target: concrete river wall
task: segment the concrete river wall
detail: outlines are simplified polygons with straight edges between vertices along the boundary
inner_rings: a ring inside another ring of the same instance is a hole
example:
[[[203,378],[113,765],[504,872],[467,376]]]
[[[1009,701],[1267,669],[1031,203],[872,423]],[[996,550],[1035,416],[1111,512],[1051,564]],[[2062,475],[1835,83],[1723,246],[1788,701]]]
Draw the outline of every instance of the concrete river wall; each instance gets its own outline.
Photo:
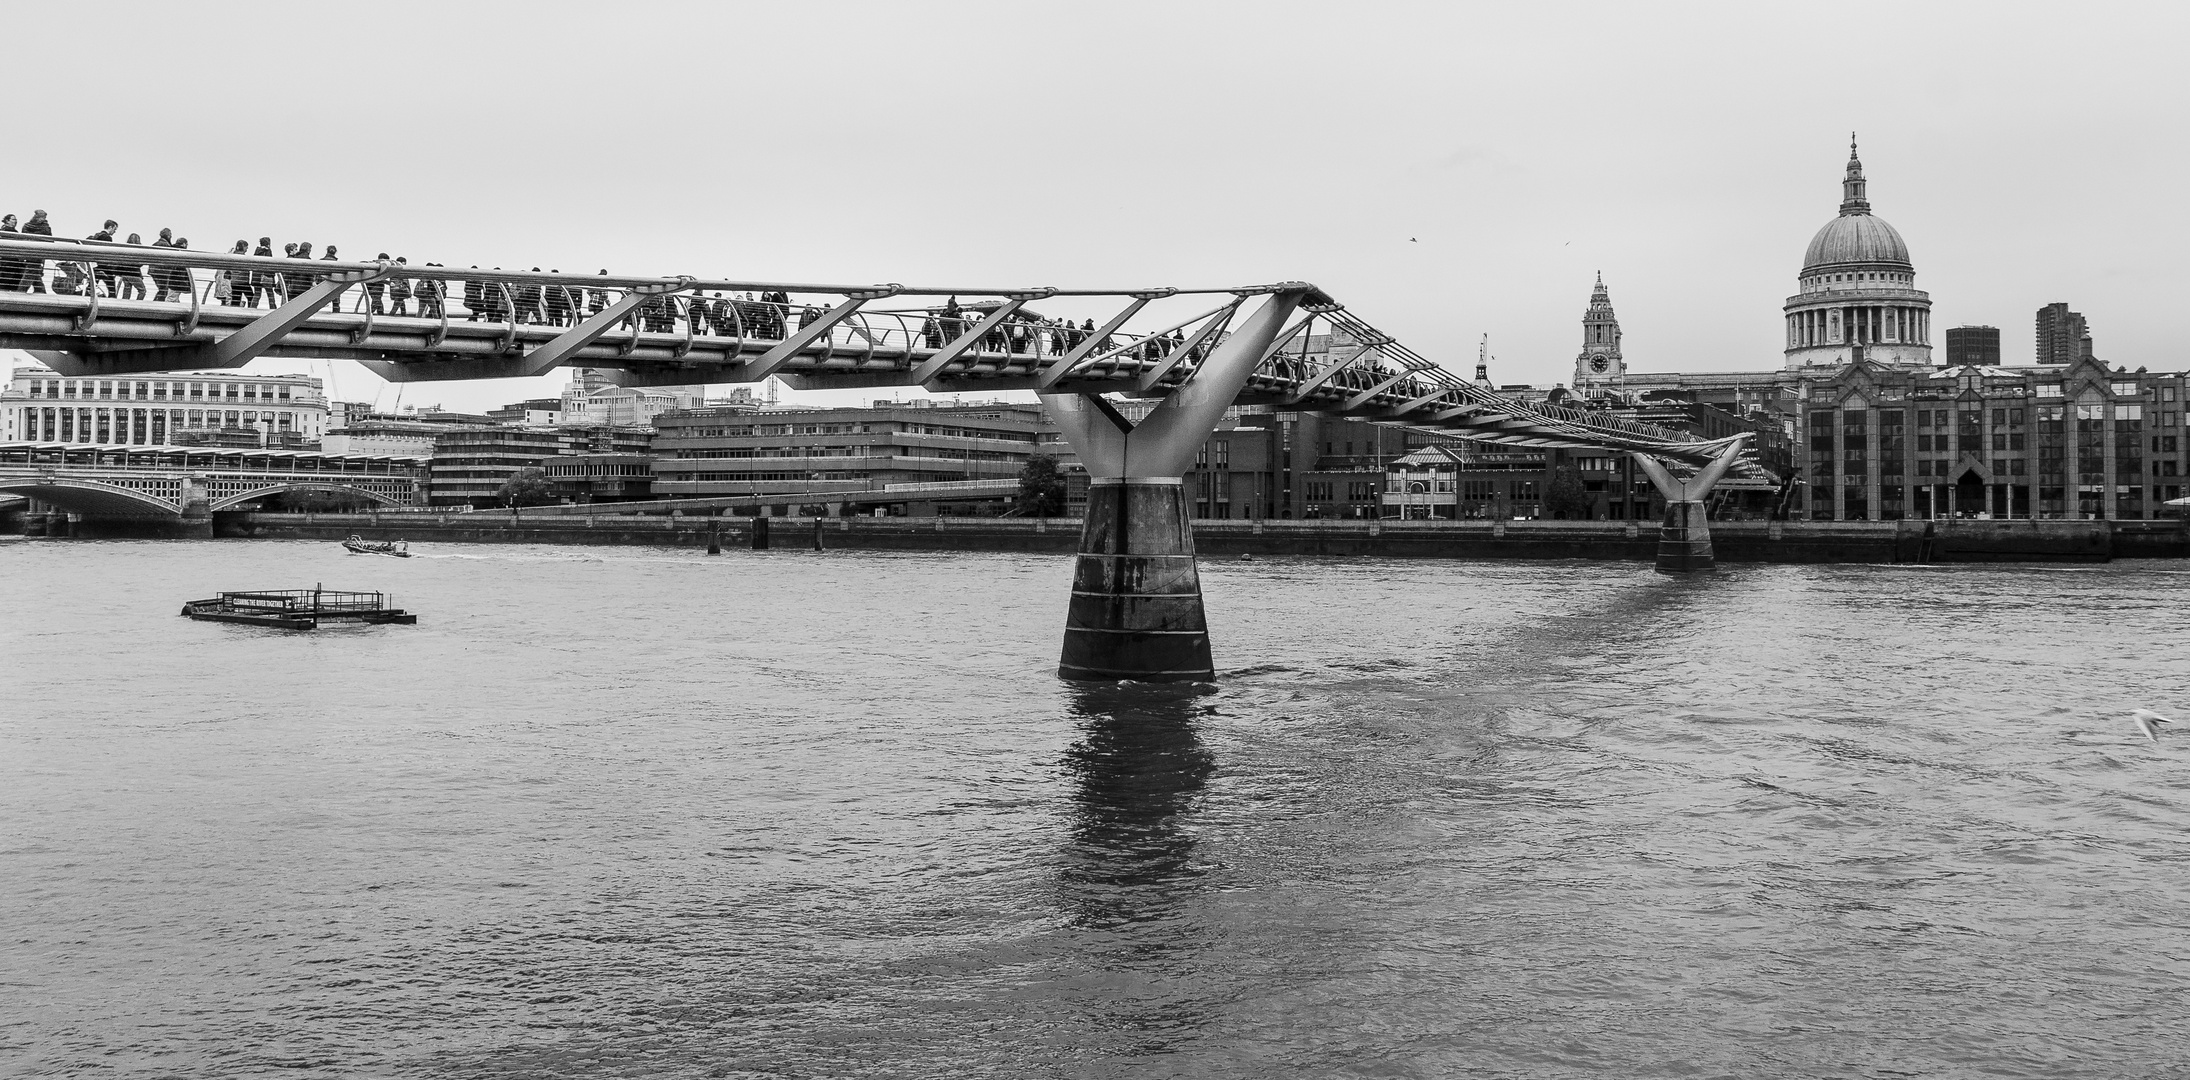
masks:
[[[705,547],[713,535],[724,548],[753,546],[755,530],[766,527],[773,548],[807,548],[816,540],[829,549],[1074,552],[1079,538],[1079,520],[924,517],[862,518],[595,516],[513,517],[505,513],[305,514],[238,513],[217,515],[219,536],[337,540],[350,536],[430,542],[579,544]],[[1963,562],[2006,561],[2099,562],[2117,558],[2190,556],[2190,533],[2180,521],[1964,521],[1878,522],[1715,522],[1710,526],[1720,562]],[[1655,558],[1658,531],[1655,522],[1478,521],[1458,522],[1201,520],[1194,523],[1195,547],[1202,555],[1338,555],[1440,558],[1564,558],[1641,561]]]

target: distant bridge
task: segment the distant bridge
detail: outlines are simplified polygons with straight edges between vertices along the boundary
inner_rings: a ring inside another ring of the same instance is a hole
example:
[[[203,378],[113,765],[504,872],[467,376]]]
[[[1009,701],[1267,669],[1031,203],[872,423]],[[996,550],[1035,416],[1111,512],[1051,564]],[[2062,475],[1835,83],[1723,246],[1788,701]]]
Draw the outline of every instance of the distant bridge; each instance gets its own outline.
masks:
[[[17,442],[0,444],[0,493],[18,494],[76,514],[169,523],[210,536],[210,514],[286,492],[313,491],[352,495],[385,507],[409,507],[422,503],[424,462],[414,458],[338,455],[301,451],[200,447]]]
[[[609,369],[623,386],[753,382],[773,376],[801,389],[918,385],[936,391],[1036,390],[1086,465],[1092,482],[1060,673],[1073,678],[1210,679],[1213,675],[1181,475],[1229,406],[1252,403],[1441,430],[1493,443],[1631,452],[1668,500],[1658,567],[1671,572],[1712,564],[1703,497],[1740,458],[1744,436],[1712,441],[1602,413],[1514,400],[1439,367],[1305,281],[1204,289],[1089,290],[791,283],[720,279],[532,273],[216,254],[4,234],[0,249],[0,346],[24,349],[66,376],[235,368],[259,357],[349,358],[396,382],[540,376],[562,365]],[[168,300],[108,296],[101,277],[136,279],[147,269]],[[1038,314],[1035,303],[1102,308],[1101,325]],[[1135,424],[1104,395],[1160,398],[1159,406]],[[340,297],[354,288],[371,295],[363,310],[341,311]],[[1344,350],[1310,350],[1319,323]],[[392,286],[416,305],[395,315]]]

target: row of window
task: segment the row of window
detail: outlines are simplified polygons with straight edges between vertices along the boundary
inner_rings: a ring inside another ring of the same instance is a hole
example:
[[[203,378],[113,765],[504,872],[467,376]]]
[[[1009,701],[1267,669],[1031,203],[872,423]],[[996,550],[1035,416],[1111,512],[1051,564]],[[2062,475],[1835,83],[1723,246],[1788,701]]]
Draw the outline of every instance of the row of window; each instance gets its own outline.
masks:
[[[1952,484],[1880,487],[1877,519],[1900,520],[1908,517],[1923,518],[1970,512],[1988,513],[1997,518],[2097,518],[2106,515],[2111,502],[2115,519],[2144,518],[2144,488],[2135,485],[2112,488],[2087,482],[2072,489],[2062,484],[2037,486],[2036,513],[2032,513],[2031,487],[2013,484],[1993,484],[1982,488],[1974,504],[1965,501]],[[1837,499],[1826,491],[1811,499],[1811,518],[1818,520],[1833,520],[1837,509],[1845,520],[1870,519],[1872,510],[1867,490],[1847,487]],[[2162,501],[2181,497],[2181,485],[2153,486],[2152,498]]]
[[[82,379],[27,379],[26,395],[32,398],[59,399],[181,400],[286,401],[291,399],[293,386],[285,383],[266,385],[245,381],[202,382],[198,381]]]
[[[285,432],[297,429],[294,413],[247,410],[190,410],[66,407],[58,408],[27,408],[19,410],[20,422],[7,425],[22,441],[157,444],[166,442],[170,434],[190,430],[261,427]]]
[[[1304,501],[1311,503],[1326,503],[1339,501],[1336,494],[1337,481],[1306,481],[1303,488]],[[1345,487],[1345,501],[1354,502],[1372,501],[1379,496],[1379,484],[1373,481],[1347,481]],[[1450,493],[1452,489],[1452,482],[1446,479],[1438,490]]]
[[[684,438],[774,437],[800,435],[887,433],[895,432],[1018,442],[1035,442],[1035,433],[936,425],[885,423],[843,423],[839,424],[762,424],[710,427],[694,427],[675,424],[663,426],[663,437]]]
[[[1983,425],[1985,409],[1946,410],[1918,409],[1916,413],[1918,430],[1953,428],[1974,435]],[[2110,417],[2118,421],[2143,421],[2143,405],[2126,403],[2115,404],[2089,403],[2073,405],[2073,419],[2085,422],[2100,422]],[[1860,433],[1868,427],[1870,414],[1875,410],[1881,429],[1897,429],[1903,426],[1904,409],[1868,410],[1850,409],[1840,412],[1840,427],[1849,432]],[[2020,408],[1995,408],[1991,410],[1993,427],[2023,427],[2026,409]],[[1835,411],[1817,410],[1807,414],[1813,440],[1830,432],[1834,425]],[[2058,422],[2070,418],[2069,405],[2035,406],[2035,415],[2038,423]],[[2155,411],[2153,419],[2159,427],[2182,427],[2184,414],[2176,410]]]
[[[2163,382],[2148,388],[2135,380],[2123,379],[2108,383],[2108,390],[2115,398],[2139,398],[2156,389],[2158,402],[2167,403],[2178,401],[2178,388],[2173,382]],[[2040,399],[2056,399],[2064,397],[2064,384],[2060,382],[2040,382],[2033,385],[2030,396]],[[1842,393],[1842,388],[1830,383],[1816,383],[1810,386],[1809,399],[1815,402],[1832,401]],[[2024,396],[2021,387],[1995,385],[1983,389],[1988,396]],[[1879,392],[1896,399],[1900,392],[1897,388],[1883,387]],[[1966,380],[1965,385],[1974,388],[1974,380]]]
[[[768,481],[857,480],[871,479],[872,474],[864,471],[831,471],[803,472],[703,472],[684,474],[669,479],[682,481],[735,482]]]

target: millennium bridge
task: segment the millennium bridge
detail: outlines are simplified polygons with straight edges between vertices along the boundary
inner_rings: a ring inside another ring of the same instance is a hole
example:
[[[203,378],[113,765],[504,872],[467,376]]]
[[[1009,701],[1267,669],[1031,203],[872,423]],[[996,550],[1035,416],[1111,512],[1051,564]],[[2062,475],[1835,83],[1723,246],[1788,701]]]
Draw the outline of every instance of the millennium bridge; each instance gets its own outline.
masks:
[[[1232,405],[1268,405],[1436,430],[1507,445],[1628,452],[1666,499],[1657,566],[1668,573],[1713,566],[1704,498],[1729,470],[1759,471],[1742,457],[1745,435],[1714,441],[1589,410],[1514,400],[1441,368],[1305,281],[1203,289],[865,285],[524,272],[215,253],[0,233],[0,347],[21,348],[66,377],[234,369],[262,357],[354,360],[393,383],[528,377],[568,365],[600,369],[624,387],[754,382],[774,377],[799,390],[913,385],[940,392],[1034,390],[1083,461],[1092,482],[1068,612],[1059,674],[1080,679],[1211,680],[1213,669],[1182,478],[1199,447]],[[1041,314],[1034,304],[1104,312],[1101,324]],[[1136,424],[1109,396],[1157,400]],[[149,274],[159,293],[119,287]],[[1311,352],[1318,329],[1343,346]]]

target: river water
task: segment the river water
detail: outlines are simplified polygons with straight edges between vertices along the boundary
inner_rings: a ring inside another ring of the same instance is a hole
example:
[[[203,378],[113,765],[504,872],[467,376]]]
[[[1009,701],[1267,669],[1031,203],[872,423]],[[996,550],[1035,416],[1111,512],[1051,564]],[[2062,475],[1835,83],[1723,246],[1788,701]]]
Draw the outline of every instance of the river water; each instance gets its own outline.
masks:
[[[353,557],[324,542],[0,542],[0,1075],[114,1077],[1729,1077],[2182,1075],[2190,956],[2190,724],[2150,744],[2124,718],[2133,707],[2190,712],[2180,563],[2051,568],[1735,566],[1681,580],[1632,564],[1270,559],[1203,566],[1222,685],[1214,691],[1065,685],[1054,680],[1069,557],[422,545],[414,560]],[[186,597],[312,584],[390,590],[420,625],[288,634],[177,619]]]

